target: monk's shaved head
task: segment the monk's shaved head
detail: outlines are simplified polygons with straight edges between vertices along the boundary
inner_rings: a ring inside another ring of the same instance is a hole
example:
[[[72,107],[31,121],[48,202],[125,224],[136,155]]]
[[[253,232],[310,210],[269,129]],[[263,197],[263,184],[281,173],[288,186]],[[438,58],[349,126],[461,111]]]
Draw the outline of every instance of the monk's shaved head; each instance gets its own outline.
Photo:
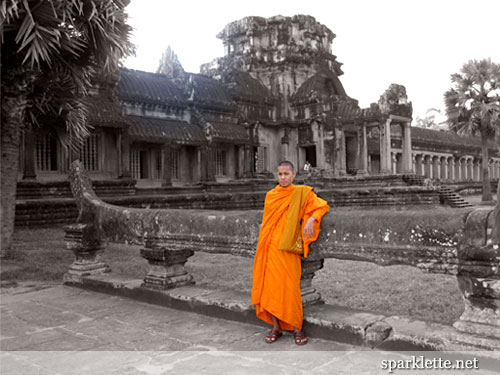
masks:
[[[289,161],[285,160],[283,161],[281,161],[278,165],[278,167],[285,166],[291,167],[290,168],[293,173],[295,171],[293,163]]]

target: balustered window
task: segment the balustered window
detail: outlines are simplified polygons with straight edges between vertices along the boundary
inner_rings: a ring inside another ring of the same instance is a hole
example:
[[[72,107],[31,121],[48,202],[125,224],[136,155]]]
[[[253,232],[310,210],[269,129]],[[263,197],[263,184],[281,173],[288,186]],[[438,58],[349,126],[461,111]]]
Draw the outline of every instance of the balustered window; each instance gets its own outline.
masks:
[[[97,134],[92,134],[85,139],[81,148],[80,149],[80,160],[87,171],[100,171],[99,164],[99,146],[98,144],[99,138]]]
[[[58,145],[56,136],[51,133],[46,133],[38,136],[36,142],[36,167],[38,171],[58,171],[58,160],[57,156],[58,152]]]
[[[137,180],[141,178],[141,171],[140,154],[140,150],[134,149],[130,151],[130,164],[131,174],[133,179]]]
[[[215,149],[215,172],[216,176],[226,176],[227,172],[226,167],[226,150],[217,149],[216,151]]]
[[[268,154],[267,147],[265,146],[260,146],[257,148],[256,161],[256,172],[258,173],[263,172],[267,170],[267,164]]]

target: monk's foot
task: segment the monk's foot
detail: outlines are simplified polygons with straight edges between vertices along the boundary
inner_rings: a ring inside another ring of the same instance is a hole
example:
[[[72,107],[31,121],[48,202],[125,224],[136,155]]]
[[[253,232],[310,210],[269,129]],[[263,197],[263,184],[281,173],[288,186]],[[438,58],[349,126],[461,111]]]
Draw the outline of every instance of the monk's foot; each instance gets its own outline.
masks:
[[[282,336],[282,332],[273,329],[270,334],[265,337],[265,342],[270,344],[275,342]]]
[[[305,334],[302,330],[297,330],[299,331],[294,331],[294,340],[296,345],[303,345],[307,344],[308,340],[308,339]]]

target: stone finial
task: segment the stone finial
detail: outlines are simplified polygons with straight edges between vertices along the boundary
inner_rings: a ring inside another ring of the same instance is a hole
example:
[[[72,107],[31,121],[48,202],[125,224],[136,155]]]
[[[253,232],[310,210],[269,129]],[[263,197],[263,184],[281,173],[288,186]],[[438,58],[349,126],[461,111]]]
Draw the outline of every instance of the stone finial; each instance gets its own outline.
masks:
[[[160,59],[158,68],[156,72],[157,73],[165,75],[170,78],[176,79],[180,79],[184,78],[185,73],[184,69],[179,60],[175,52],[168,46],[167,50],[162,53],[162,57]]]

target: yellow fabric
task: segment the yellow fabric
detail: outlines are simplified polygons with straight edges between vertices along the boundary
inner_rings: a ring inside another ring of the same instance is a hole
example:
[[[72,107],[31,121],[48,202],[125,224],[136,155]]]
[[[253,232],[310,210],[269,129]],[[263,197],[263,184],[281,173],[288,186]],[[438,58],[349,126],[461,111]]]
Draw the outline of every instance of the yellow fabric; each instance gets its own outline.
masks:
[[[301,294],[300,290],[301,268],[301,255],[279,250],[279,246],[284,233],[288,217],[288,213],[295,185],[284,188],[279,185],[267,193],[264,207],[264,211],[254,263],[253,272],[252,304],[256,306],[257,317],[272,325],[271,314],[281,321],[281,327],[286,330],[291,330],[295,327],[301,329],[303,317]],[[304,226],[309,217],[313,216],[318,220],[314,223],[315,237],[304,241],[304,257],[309,253],[309,244],[315,240],[319,234],[319,227],[322,217],[329,209],[327,202],[317,197],[314,192],[310,191],[299,213],[298,220],[302,219],[301,230],[303,234]]]
[[[300,223],[300,217],[299,217],[308,195],[313,189],[308,186],[301,185],[294,187],[289,206],[286,224],[281,239],[279,246],[279,250],[290,251],[295,245],[298,239],[298,235],[302,237],[302,229]]]

